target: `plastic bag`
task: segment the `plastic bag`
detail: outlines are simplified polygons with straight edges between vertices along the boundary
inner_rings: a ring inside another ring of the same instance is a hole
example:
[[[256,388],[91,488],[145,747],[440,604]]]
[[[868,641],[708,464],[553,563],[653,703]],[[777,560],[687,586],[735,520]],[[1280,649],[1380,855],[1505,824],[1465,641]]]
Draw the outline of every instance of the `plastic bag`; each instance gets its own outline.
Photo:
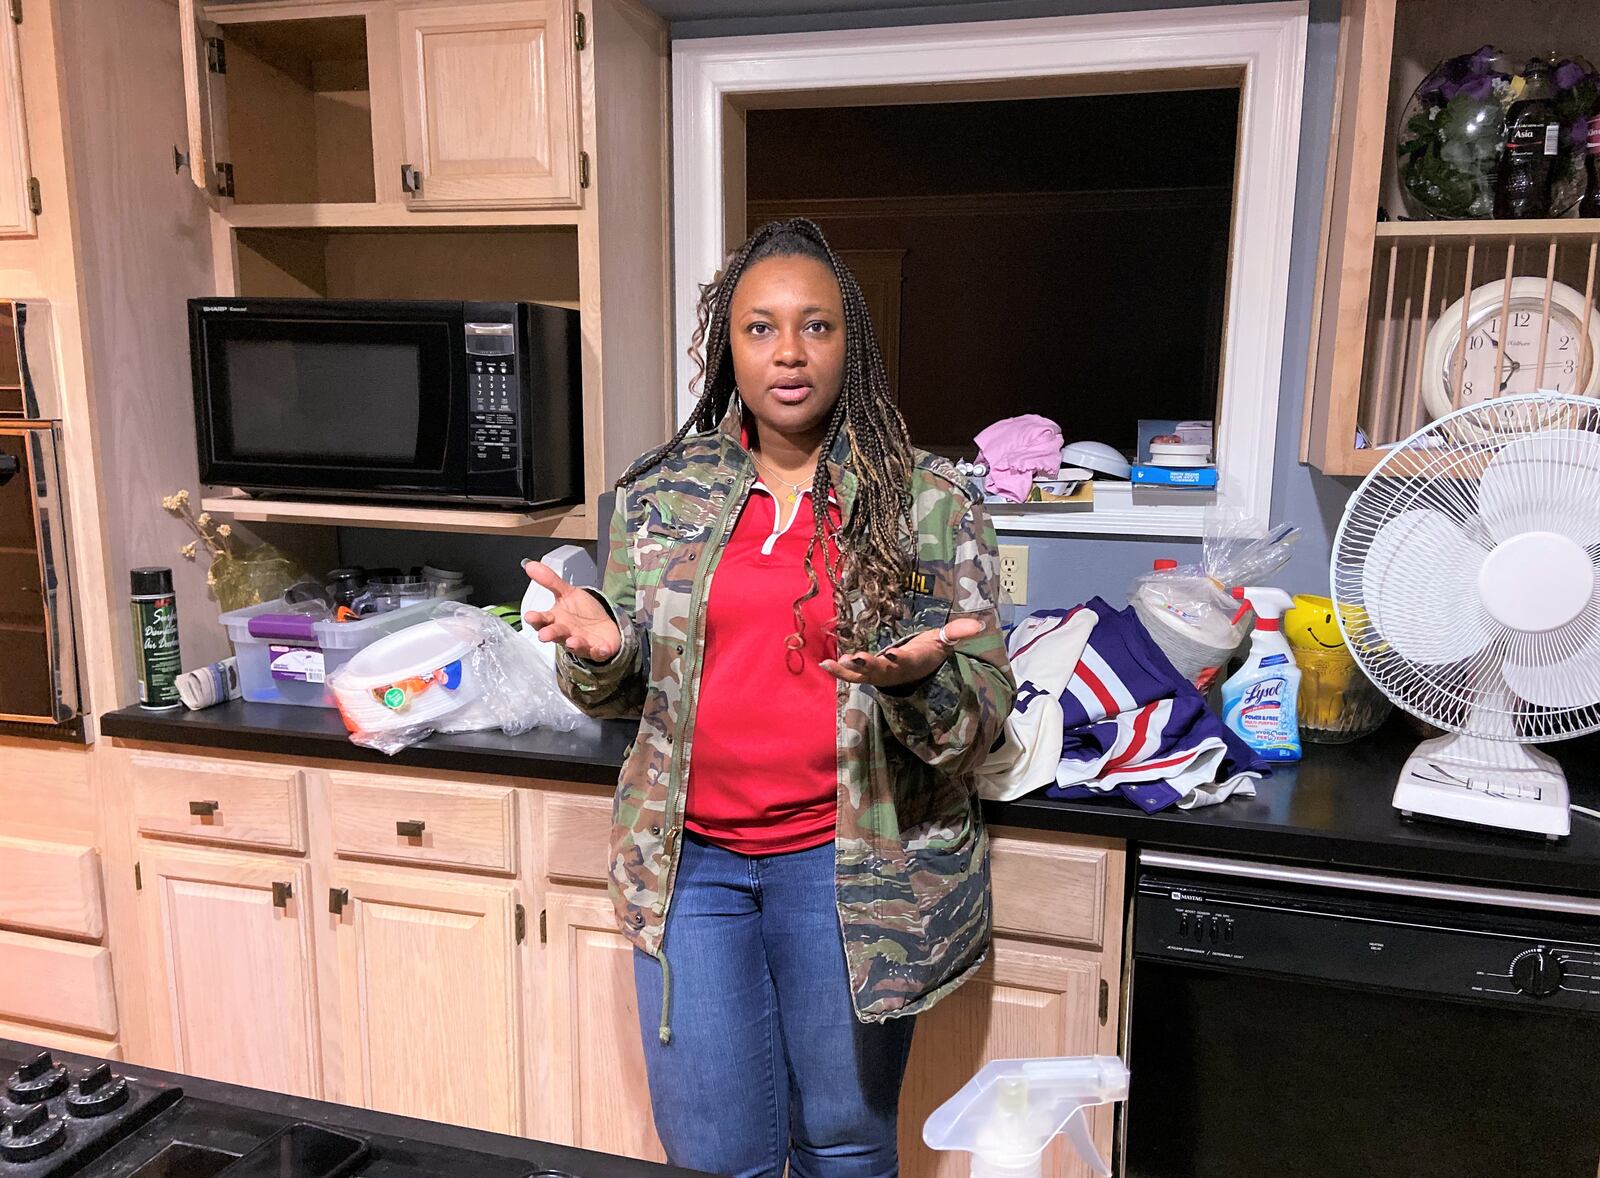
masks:
[[[1231,592],[1234,587],[1259,583],[1286,562],[1299,535],[1298,527],[1285,523],[1274,526],[1262,537],[1249,537],[1241,512],[1213,508],[1205,516],[1201,563],[1158,569],[1137,578],[1129,590],[1129,603],[1178,672],[1205,692],[1215,681],[1229,657],[1247,637],[1255,621],[1251,609]]]
[[[425,621],[372,643],[328,680],[353,742],[391,755],[436,733],[449,733],[497,729],[512,737],[538,727],[571,732],[587,719],[561,693],[552,667],[500,617],[460,602],[442,602]]]

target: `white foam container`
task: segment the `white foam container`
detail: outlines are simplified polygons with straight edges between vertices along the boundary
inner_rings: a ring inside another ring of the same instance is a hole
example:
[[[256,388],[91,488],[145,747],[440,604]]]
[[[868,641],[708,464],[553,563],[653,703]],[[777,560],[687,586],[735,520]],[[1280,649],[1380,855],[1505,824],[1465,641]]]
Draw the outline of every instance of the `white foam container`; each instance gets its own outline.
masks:
[[[465,599],[472,591],[468,585],[438,597],[394,611],[343,623],[326,620],[313,623],[313,644],[322,651],[323,682],[272,677],[270,646],[311,648],[293,639],[260,638],[249,634],[250,619],[264,614],[296,612],[284,598],[221,614],[220,620],[235,648],[242,696],[246,701],[333,708],[337,705],[324,680],[351,660],[356,654],[379,639],[425,620],[440,601]]]
[[[341,712],[353,731],[380,732],[426,724],[457,713],[482,697],[482,685],[469,657],[478,645],[478,638],[435,620],[425,620],[370,645],[351,659],[339,679],[336,692]],[[460,659],[462,664],[460,681],[452,691],[434,683],[399,708],[389,708],[377,696],[391,685],[439,670]]]

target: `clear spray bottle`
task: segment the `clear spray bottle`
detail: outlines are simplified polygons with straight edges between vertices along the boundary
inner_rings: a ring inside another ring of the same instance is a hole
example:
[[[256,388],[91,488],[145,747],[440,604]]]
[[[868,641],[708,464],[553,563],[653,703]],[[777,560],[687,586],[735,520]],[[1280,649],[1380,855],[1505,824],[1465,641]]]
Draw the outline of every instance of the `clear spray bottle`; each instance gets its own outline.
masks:
[[[1097,1174],[1109,1176],[1112,1170],[1095,1147],[1086,1116],[1087,1108],[1127,1098],[1130,1073],[1121,1060],[1113,1055],[1075,1058],[1007,1060],[990,1062],[927,1119],[922,1136],[929,1148],[972,1152],[972,1178],[1037,1178],[1042,1174],[1044,1149],[1055,1136],[1064,1132],[1084,1162]]]

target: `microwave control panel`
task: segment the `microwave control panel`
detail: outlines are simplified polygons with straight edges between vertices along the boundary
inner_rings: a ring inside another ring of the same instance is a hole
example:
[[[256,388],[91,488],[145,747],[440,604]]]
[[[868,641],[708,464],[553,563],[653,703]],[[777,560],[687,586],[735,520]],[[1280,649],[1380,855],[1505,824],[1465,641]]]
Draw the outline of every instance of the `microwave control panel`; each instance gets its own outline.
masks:
[[[475,322],[466,324],[466,344],[469,384],[469,469],[474,475],[518,471],[521,466],[521,402],[515,325],[511,323]]]

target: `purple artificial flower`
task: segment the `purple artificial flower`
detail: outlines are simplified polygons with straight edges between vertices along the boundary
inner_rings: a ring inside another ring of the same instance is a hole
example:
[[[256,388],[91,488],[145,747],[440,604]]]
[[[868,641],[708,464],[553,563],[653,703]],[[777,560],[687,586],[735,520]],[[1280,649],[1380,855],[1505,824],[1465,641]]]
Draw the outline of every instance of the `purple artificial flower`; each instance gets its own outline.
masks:
[[[1501,79],[1502,75],[1489,74],[1471,77],[1459,86],[1459,92],[1477,100],[1484,100],[1489,98],[1494,94],[1496,82]]]
[[[1490,44],[1485,44],[1472,54],[1465,56],[1466,68],[1470,75],[1480,75],[1495,72],[1495,62],[1502,56],[1499,50]]]
[[[1569,59],[1562,61],[1556,68],[1553,74],[1553,82],[1556,88],[1561,91],[1568,91],[1573,89],[1581,83],[1588,75],[1588,71],[1576,61]]]
[[[1588,119],[1579,118],[1568,126],[1567,135],[1569,146],[1572,150],[1581,154],[1587,150],[1588,130]]]

